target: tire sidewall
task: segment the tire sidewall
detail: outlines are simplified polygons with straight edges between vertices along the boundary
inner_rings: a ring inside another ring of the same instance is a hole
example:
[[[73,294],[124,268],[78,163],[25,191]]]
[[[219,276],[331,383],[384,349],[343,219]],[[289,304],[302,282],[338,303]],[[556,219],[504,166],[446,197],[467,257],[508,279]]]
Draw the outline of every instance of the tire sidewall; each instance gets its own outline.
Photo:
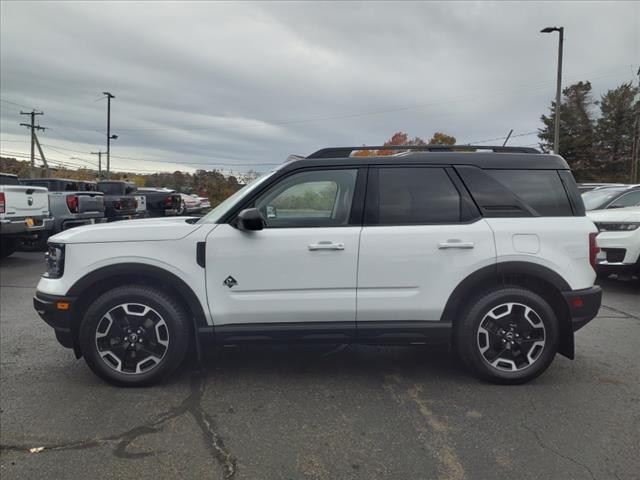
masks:
[[[505,288],[490,292],[478,298],[467,311],[463,323],[458,330],[458,344],[466,363],[470,366],[483,378],[500,383],[522,383],[530,380],[541,374],[552,362],[558,349],[559,337],[558,320],[551,306],[540,296],[530,291],[518,288]],[[477,340],[478,329],[486,314],[499,305],[512,302],[522,304],[533,309],[543,322],[545,329],[545,344],[543,350],[533,364],[518,372],[511,372],[503,371],[489,365],[480,352]]]
[[[181,364],[185,356],[188,344],[189,332],[184,311],[166,295],[145,287],[119,287],[106,293],[97,299],[89,308],[85,314],[79,330],[79,342],[86,362],[93,372],[108,382],[120,386],[147,386],[156,383],[168,375]],[[95,340],[95,335],[99,322],[108,311],[117,306],[125,303],[135,303],[147,305],[156,311],[165,321],[169,335],[169,344],[166,352],[160,363],[147,372],[136,374],[128,374],[117,371],[107,365],[98,352]]]

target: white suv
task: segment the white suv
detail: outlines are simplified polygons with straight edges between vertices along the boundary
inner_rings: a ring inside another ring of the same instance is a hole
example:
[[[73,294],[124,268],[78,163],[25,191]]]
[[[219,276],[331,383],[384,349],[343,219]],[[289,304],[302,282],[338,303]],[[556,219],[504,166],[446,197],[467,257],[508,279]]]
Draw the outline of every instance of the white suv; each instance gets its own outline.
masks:
[[[635,275],[640,277],[640,206],[632,207],[587,211],[589,218],[593,221],[600,232],[597,238],[597,243],[600,249],[597,259],[597,272],[603,275],[615,274],[624,275]]]
[[[451,341],[470,370],[487,380],[504,383],[520,383],[536,377],[549,366],[557,352],[573,359],[575,331],[595,317],[601,302],[601,289],[594,285],[597,229],[587,217],[573,177],[564,159],[522,147],[401,147],[394,156],[353,156],[356,150],[375,150],[383,147],[325,148],[305,158],[296,157],[241,189],[202,218],[147,219],[75,228],[50,238],[46,272],[38,284],[34,305],[41,317],[54,328],[59,342],[84,358],[95,374],[117,385],[146,385],[155,383],[178,367],[191,347],[200,355],[204,346],[272,342],[312,342],[410,345]]]

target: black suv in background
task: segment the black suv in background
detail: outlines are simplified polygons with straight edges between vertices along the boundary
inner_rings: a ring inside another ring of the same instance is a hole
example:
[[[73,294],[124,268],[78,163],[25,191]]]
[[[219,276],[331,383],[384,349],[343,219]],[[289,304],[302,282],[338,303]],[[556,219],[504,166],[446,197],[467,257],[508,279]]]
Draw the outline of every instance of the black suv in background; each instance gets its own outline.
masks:
[[[137,201],[134,196],[137,188],[134,184],[122,181],[99,181],[97,184],[97,190],[104,193],[105,217],[108,221],[112,221],[130,219],[136,216],[137,210]]]

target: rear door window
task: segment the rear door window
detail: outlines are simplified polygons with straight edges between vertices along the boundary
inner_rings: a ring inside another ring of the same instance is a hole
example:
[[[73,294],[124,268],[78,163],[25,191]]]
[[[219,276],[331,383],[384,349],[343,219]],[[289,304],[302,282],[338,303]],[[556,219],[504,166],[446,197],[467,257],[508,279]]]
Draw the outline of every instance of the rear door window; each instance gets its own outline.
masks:
[[[553,170],[484,170],[491,176],[507,188],[541,216],[572,216],[573,214],[570,203],[557,171]]]
[[[461,222],[461,199],[458,191],[443,168],[413,167],[382,167],[377,169],[378,177],[377,200],[375,194],[368,196],[367,203],[374,202],[374,205],[368,205],[367,210],[372,214],[367,223],[382,225],[410,225],[456,223]]]

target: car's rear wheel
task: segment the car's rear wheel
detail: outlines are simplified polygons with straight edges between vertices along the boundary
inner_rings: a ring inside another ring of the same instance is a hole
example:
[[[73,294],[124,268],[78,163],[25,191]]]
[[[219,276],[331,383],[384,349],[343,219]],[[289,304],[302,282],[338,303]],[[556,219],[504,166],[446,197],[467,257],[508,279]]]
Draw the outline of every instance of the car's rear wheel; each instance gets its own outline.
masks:
[[[156,289],[141,285],[127,285],[110,290],[98,298],[88,309],[81,324],[79,336],[80,344],[86,362],[93,372],[110,383],[121,386],[147,386],[159,382],[177,368],[183,362],[189,342],[189,331],[188,316],[180,304],[168,294]]]
[[[536,377],[546,370],[553,360],[557,351],[559,337],[558,320],[552,308],[542,297],[531,291],[517,287],[502,287],[485,293],[470,302],[455,327],[456,345],[460,356],[466,366],[477,375],[484,379],[497,383],[523,383]]]

